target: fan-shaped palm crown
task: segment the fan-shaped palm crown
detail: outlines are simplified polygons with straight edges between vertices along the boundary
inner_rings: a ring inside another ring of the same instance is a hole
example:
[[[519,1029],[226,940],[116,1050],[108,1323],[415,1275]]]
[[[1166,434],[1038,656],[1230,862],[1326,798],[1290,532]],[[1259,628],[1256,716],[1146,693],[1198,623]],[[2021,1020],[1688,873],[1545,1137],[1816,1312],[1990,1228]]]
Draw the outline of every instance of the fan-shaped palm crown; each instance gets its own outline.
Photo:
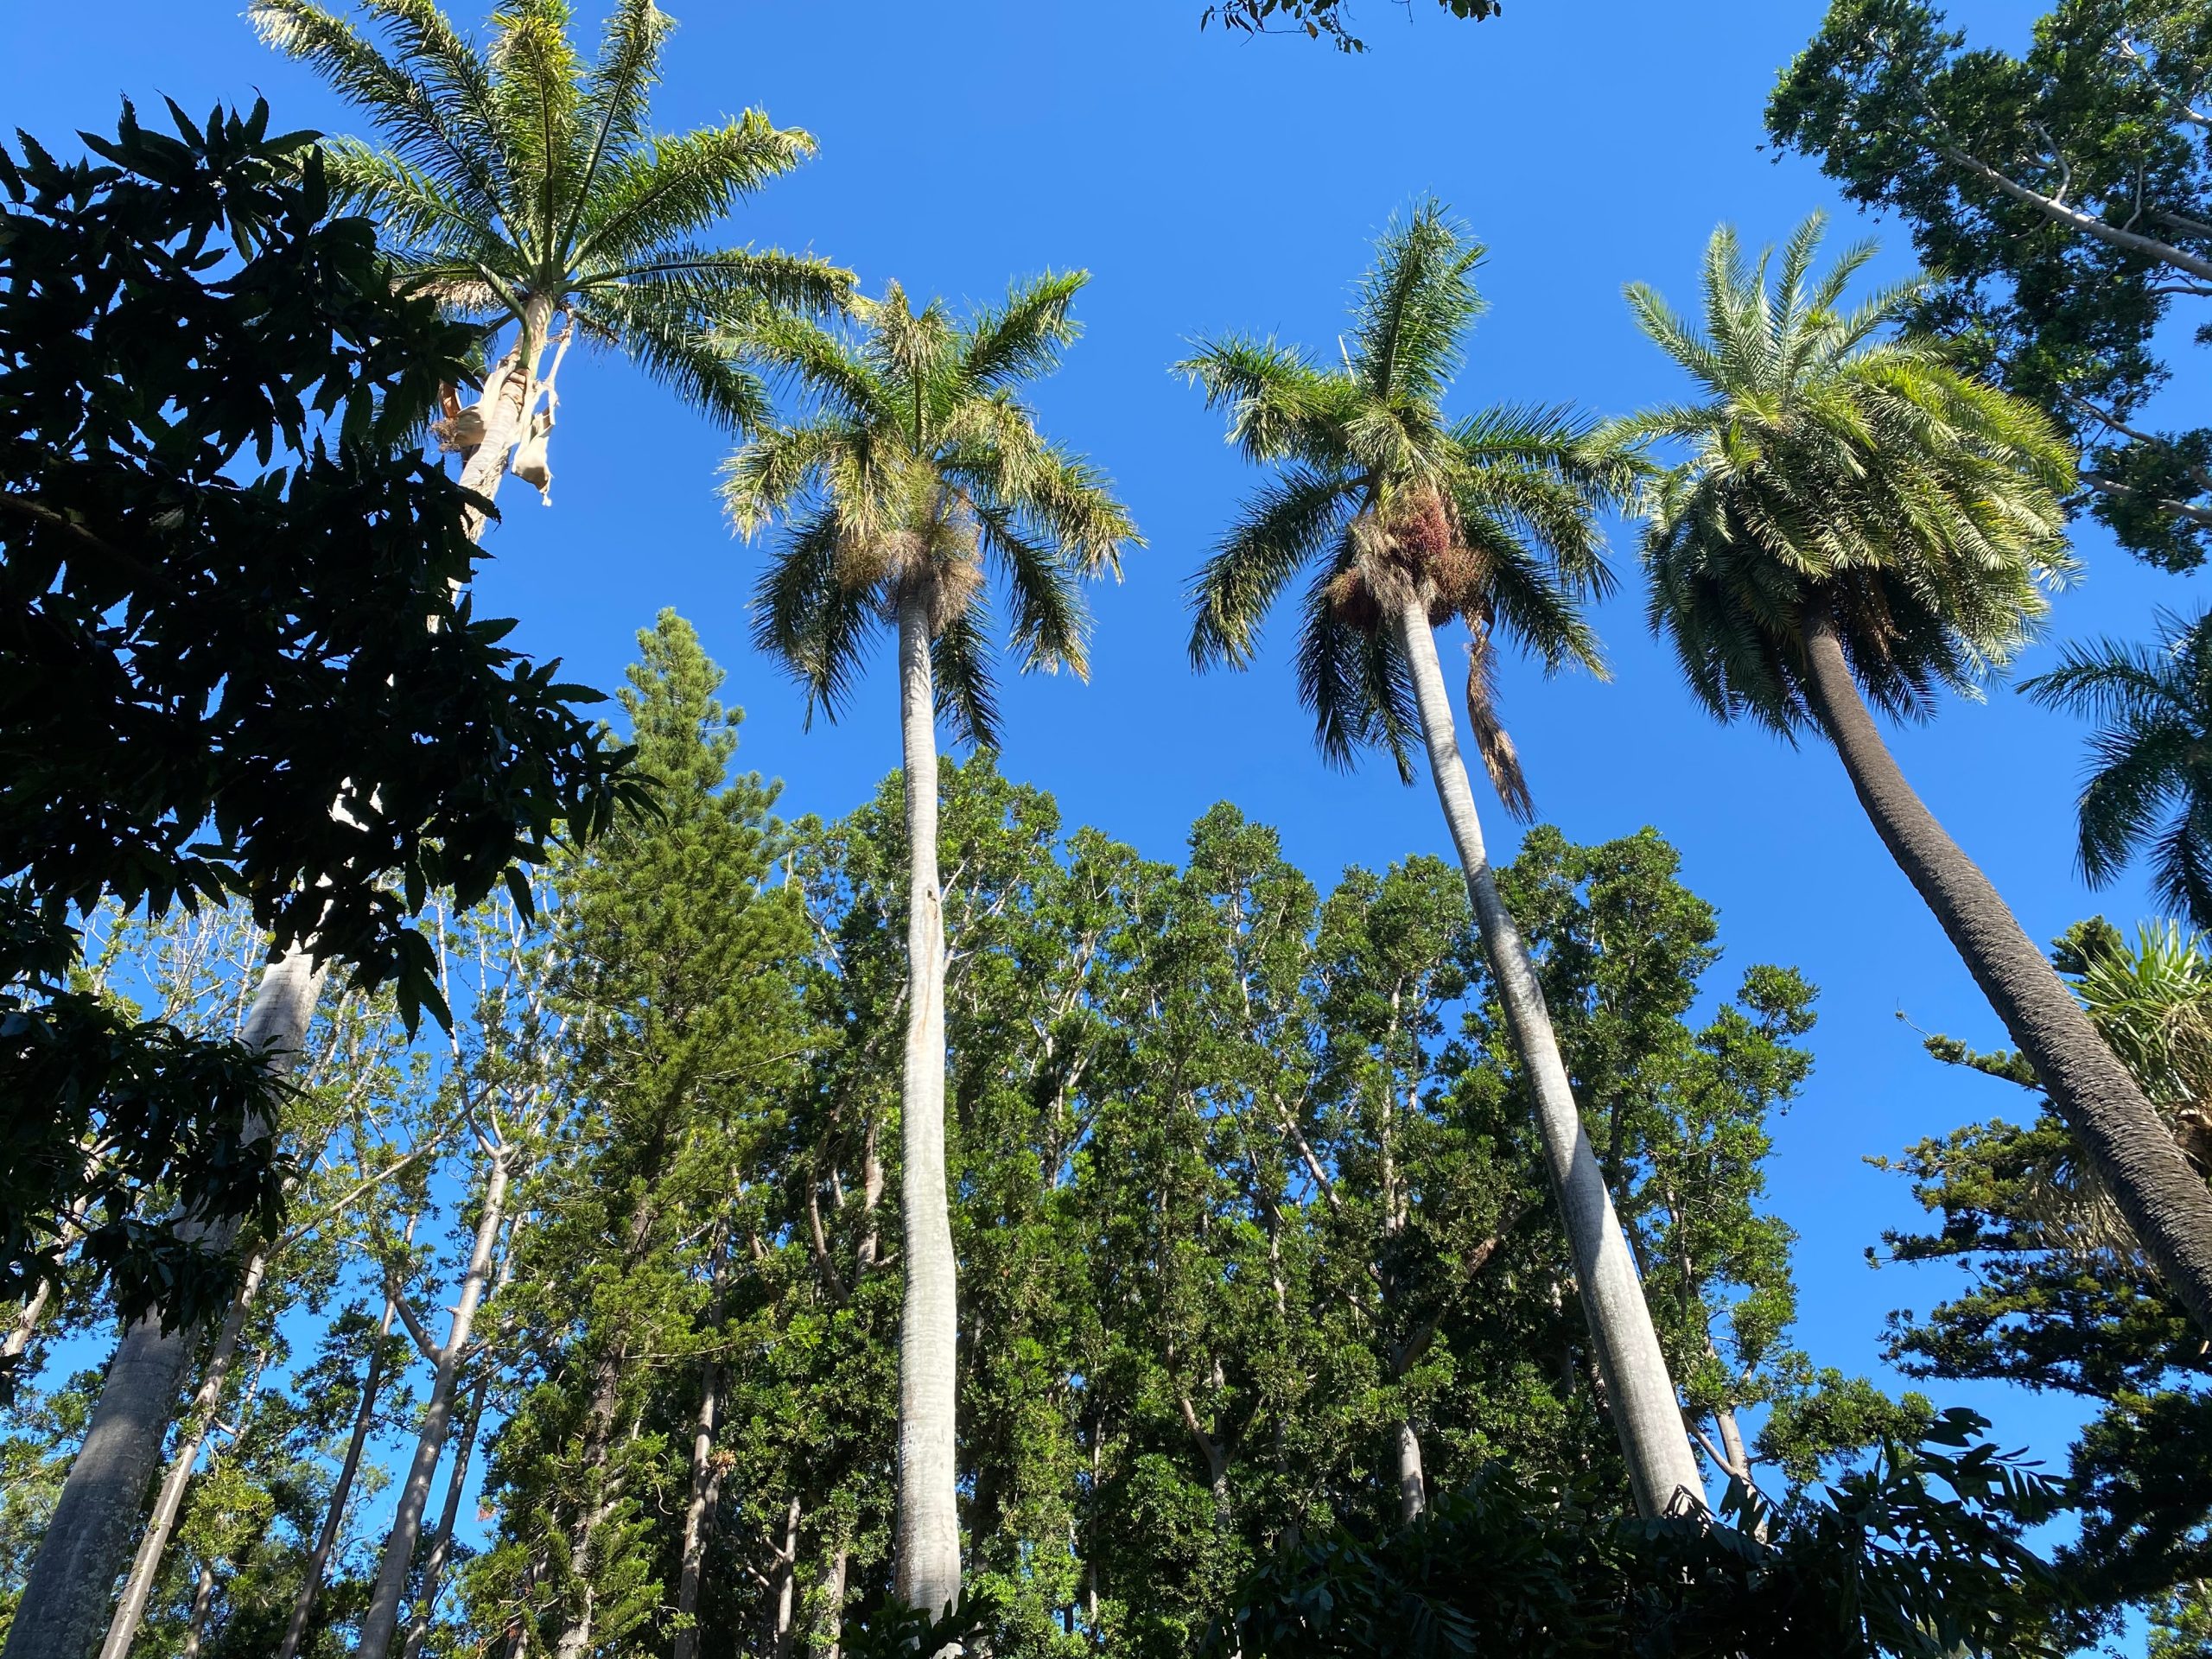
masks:
[[[253,0],[248,16],[266,41],[315,67],[370,118],[388,147],[342,138],[327,143],[335,185],[378,222],[397,268],[442,296],[457,312],[495,328],[513,322],[537,345],[556,313],[566,312],[585,339],[614,346],[709,412],[744,430],[765,419],[767,403],[760,380],[708,336],[767,307],[833,308],[850,292],[849,275],[813,257],[708,245],[698,239],[742,197],[810,156],[816,144],[804,130],[777,128],[757,109],[718,126],[668,137],[650,130],[648,101],[671,22],[651,0],[617,0],[595,61],[587,63],[570,43],[571,8],[562,0],[506,0],[492,15],[486,48],[461,35],[432,0],[364,0],[361,10],[382,27],[386,51],[315,0]]]
[[[781,515],[786,533],[756,595],[756,641],[792,669],[816,706],[836,718],[874,627],[918,592],[928,596],[933,677],[940,708],[969,741],[995,742],[995,715],[985,591],[986,561],[1001,578],[1021,666],[1085,673],[1088,623],[1079,580],[1119,570],[1122,551],[1142,541],[1101,473],[1041,435],[1016,388],[1052,368],[1078,331],[1068,312],[1088,273],[1048,274],[1012,289],[1005,303],[957,322],[939,301],[916,311],[895,283],[880,300],[856,304],[857,331],[840,332],[785,315],[749,332],[747,348],[813,394],[809,417],[755,436],[727,463],[722,493],[734,525],[749,538]]]
[[[2057,668],[2025,683],[2022,689],[2041,702],[2090,715],[2101,723],[2091,746],[2092,768],[2079,804],[2079,860],[2092,885],[2107,884],[2148,843],[2155,890],[2164,902],[2185,914],[2196,927],[2212,929],[2212,613],[2190,624],[2171,616],[2162,618],[2163,639],[2156,648],[2112,641],[2065,647]]]
[[[1488,639],[1499,629],[1554,668],[1571,660],[1603,672],[1598,641],[1581,613],[1581,600],[1610,586],[1594,509],[1618,495],[1632,476],[1620,456],[1592,444],[1589,423],[1558,408],[1497,406],[1454,423],[1440,408],[1481,302],[1471,276],[1484,250],[1433,200],[1392,220],[1357,292],[1339,365],[1326,365],[1300,349],[1244,335],[1204,341],[1178,368],[1230,415],[1230,441],[1277,474],[1250,501],[1192,585],[1193,663],[1249,664],[1262,620],[1294,575],[1311,568],[1298,649],[1299,686],[1325,756],[1347,765],[1363,747],[1384,746],[1410,779],[1409,741],[1418,734],[1402,645],[1389,620],[1404,594],[1419,594],[1434,623],[1463,615],[1475,638],[1468,706],[1484,759],[1509,804],[1525,811],[1527,797],[1490,706]]]
[[[1802,630],[1825,607],[1867,701],[1896,716],[1925,715],[1939,685],[1970,691],[2021,645],[2048,606],[2042,590],[2070,573],[2057,497],[2071,483],[2072,456],[2041,413],[1955,367],[1945,342],[1893,330],[1919,288],[1914,283],[1878,292],[1848,312],[1839,308],[1846,287],[1875,250],[1859,243],[1816,278],[1812,270],[1825,222],[1816,213],[1790,237],[1769,291],[1770,249],[1749,263],[1729,226],[1715,231],[1703,262],[1703,328],[1678,315],[1647,285],[1630,284],[1626,296],[1643,330],[1699,384],[1703,401],[1650,410],[1608,429],[1618,441],[1685,442],[1690,454],[1649,486],[1644,505],[1652,625],[1671,634],[1693,690],[1721,718],[1745,713],[1787,734],[1809,718]]]

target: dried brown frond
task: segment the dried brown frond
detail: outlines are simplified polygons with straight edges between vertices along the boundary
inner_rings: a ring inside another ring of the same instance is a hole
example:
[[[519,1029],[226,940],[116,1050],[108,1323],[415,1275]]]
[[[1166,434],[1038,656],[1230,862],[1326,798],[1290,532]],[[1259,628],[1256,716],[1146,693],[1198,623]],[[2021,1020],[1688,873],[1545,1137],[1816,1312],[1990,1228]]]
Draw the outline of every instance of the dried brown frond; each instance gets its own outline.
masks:
[[[1514,744],[1497,715],[1494,654],[1486,626],[1471,622],[1472,635],[1465,697],[1471,739],[1502,804],[1514,818],[1524,823],[1534,821],[1534,804]]]

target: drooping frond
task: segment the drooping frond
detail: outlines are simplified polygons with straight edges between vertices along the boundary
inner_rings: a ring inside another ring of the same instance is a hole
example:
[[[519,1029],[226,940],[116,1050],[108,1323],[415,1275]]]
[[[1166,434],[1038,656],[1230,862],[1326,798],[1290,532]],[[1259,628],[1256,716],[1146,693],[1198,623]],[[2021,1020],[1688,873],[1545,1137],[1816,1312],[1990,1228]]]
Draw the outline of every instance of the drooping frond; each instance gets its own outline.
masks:
[[[1251,461],[1262,463],[1294,461],[1318,467],[1333,467],[1344,461],[1342,424],[1358,410],[1357,392],[1346,378],[1325,372],[1297,349],[1245,337],[1198,342],[1196,353],[1176,365],[1176,372],[1204,391],[1208,408],[1225,408],[1230,413],[1229,439]]]
[[[983,631],[983,607],[979,599],[962,607],[948,620],[931,644],[932,678],[938,714],[950,721],[957,739],[977,747],[995,748],[999,741],[995,683],[991,669],[989,645]]]
[[[848,702],[852,683],[862,667],[874,610],[872,594],[840,579],[843,529],[834,509],[825,508],[801,512],[787,522],[785,534],[756,588],[753,609],[755,646],[785,666],[805,690],[808,724],[817,709],[834,721]]]
[[[1247,665],[1253,658],[1260,624],[1289,581],[1338,535],[1352,505],[1352,490],[1344,478],[1295,467],[1259,489],[1195,577],[1189,591],[1194,616],[1189,649],[1193,666]]]
[[[678,296],[646,283],[600,286],[575,295],[570,302],[571,317],[588,336],[611,346],[633,359],[648,374],[731,431],[744,433],[761,429],[772,416],[772,400],[759,375],[700,329],[696,317]]]

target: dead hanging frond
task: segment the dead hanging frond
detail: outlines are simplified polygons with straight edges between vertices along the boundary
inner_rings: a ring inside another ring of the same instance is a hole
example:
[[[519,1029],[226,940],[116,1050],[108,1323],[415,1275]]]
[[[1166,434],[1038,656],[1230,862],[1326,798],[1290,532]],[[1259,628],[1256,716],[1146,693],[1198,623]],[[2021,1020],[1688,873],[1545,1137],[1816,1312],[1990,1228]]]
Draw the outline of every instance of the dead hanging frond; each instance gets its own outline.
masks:
[[[1486,620],[1470,616],[1469,665],[1465,695],[1471,738],[1503,807],[1516,821],[1525,823],[1534,821],[1533,801],[1512,739],[1503,728],[1497,712],[1496,659]]]

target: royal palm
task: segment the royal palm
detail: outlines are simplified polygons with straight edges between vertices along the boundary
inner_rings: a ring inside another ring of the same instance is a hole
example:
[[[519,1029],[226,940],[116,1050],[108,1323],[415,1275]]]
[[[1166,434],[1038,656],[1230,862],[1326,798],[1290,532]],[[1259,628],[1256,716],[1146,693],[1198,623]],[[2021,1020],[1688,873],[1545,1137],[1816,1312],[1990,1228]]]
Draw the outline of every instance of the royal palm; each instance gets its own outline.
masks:
[[[938,1614],[959,1595],[960,1566],[955,1454],[956,1275],[944,1176],[944,928],[937,868],[938,712],[971,743],[996,744],[988,594],[993,573],[1004,594],[1011,643],[1022,667],[1085,672],[1087,623],[1079,581],[1118,569],[1122,550],[1138,542],[1131,520],[1090,467],[1042,438],[1016,389],[1053,366],[1076,332],[1068,310],[1084,275],[1051,275],[1013,289],[1004,305],[957,322],[939,302],[915,311],[899,288],[857,308],[861,327],[849,335],[791,318],[776,318],[748,335],[748,348],[812,394],[810,416],[753,438],[728,463],[724,496],[734,525],[749,537],[780,518],[782,537],[756,595],[756,641],[792,670],[815,707],[834,718],[843,710],[871,635],[885,626],[895,632],[909,861],[909,985],[902,1097],[905,1298],[901,1336],[894,1587],[907,1605]]]
[[[2041,415],[1955,365],[1947,346],[1893,327],[1917,290],[1909,284],[1841,310],[1843,291],[1872,249],[1854,247],[1820,277],[1812,273],[1822,223],[1815,215],[1790,238],[1768,290],[1769,256],[1750,264],[1726,227],[1713,236],[1704,263],[1702,328],[1676,315],[1648,288],[1631,286],[1628,298],[1644,329],[1697,383],[1698,401],[1649,411],[1616,429],[1618,439],[1684,444],[1688,454],[1649,489],[1644,542],[1653,624],[1671,637],[1694,693],[1723,720],[1745,715],[1788,735],[1809,728],[1833,743],[1876,830],[1952,940],[2145,1249],[2204,1328],[2212,1332],[2212,1193],[2190,1170],[2153,1109],[1981,872],[1948,836],[1904,779],[1872,716],[1925,717],[1942,687],[1970,691],[2024,644],[2048,607],[2043,590],[2069,574],[2058,498],[2073,481],[2072,456]]]
[[[1295,349],[1242,337],[1204,343],[1182,368],[1231,419],[1231,436],[1249,459],[1276,469],[1196,579],[1192,655],[1198,665],[1250,663],[1261,620],[1294,576],[1310,571],[1297,650],[1299,683],[1325,753],[1342,764],[1366,746],[1387,747],[1410,781],[1410,741],[1421,738],[1535,1105],[1547,1161],[1574,1249],[1585,1307],[1640,1509],[1663,1513],[1684,1490],[1701,1502],[1698,1469],[1631,1258],[1574,1101],[1530,956],[1494,885],[1437,650],[1435,627],[1461,619],[1471,637],[1466,702],[1476,746],[1508,807],[1525,817],[1529,798],[1513,749],[1497,721],[1490,682],[1497,635],[1534,652],[1549,669],[1573,661],[1599,671],[1599,648],[1579,604],[1608,582],[1594,511],[1631,476],[1624,461],[1592,446],[1586,424],[1554,410],[1496,408],[1453,423],[1440,407],[1480,305],[1471,275],[1482,251],[1433,202],[1391,225],[1360,288],[1339,365],[1323,365]]]
[[[804,130],[776,128],[760,111],[674,137],[652,132],[648,104],[671,22],[649,0],[617,0],[595,58],[587,62],[570,41],[571,10],[561,0],[508,0],[491,17],[489,43],[480,47],[460,33],[431,0],[367,0],[361,11],[381,29],[382,47],[314,0],[255,0],[247,15],[264,41],[315,67],[367,117],[384,144],[343,137],[325,143],[334,187],[379,225],[379,240],[398,276],[484,328],[487,372],[481,397],[466,409],[453,397],[437,435],[461,457],[461,482],[491,504],[511,469],[543,491],[559,367],[575,342],[624,354],[711,418],[739,431],[757,427],[768,409],[762,382],[720,344],[721,333],[779,307],[834,308],[849,294],[849,276],[821,260],[701,241],[741,199],[812,155],[814,142]],[[425,1436],[406,1479],[359,1643],[364,1659],[380,1659],[392,1641],[442,1435]],[[303,1634],[315,1586],[306,1586],[294,1610],[292,1643]],[[472,510],[468,531],[480,537],[488,514]]]

